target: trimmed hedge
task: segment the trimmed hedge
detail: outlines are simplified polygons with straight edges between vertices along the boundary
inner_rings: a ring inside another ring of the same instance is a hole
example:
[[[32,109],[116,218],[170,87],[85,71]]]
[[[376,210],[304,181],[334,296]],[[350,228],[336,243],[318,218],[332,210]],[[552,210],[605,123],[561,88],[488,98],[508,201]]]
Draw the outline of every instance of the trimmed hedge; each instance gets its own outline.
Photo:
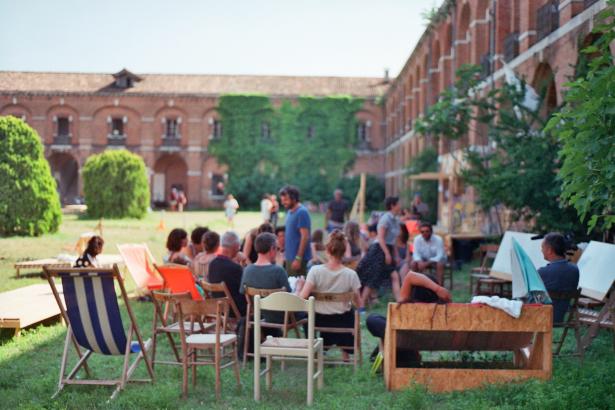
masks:
[[[87,160],[82,171],[84,186],[84,192],[88,215],[92,217],[121,218],[125,217],[136,218],[141,218],[146,215],[149,204],[150,194],[146,168],[142,158],[125,150],[114,150],[91,156]]]
[[[62,218],[60,202],[56,187],[56,183],[51,174],[49,165],[44,157],[42,144],[37,133],[23,121],[11,116],[0,117],[0,235],[5,236],[21,235],[26,236],[36,236],[58,230]]]

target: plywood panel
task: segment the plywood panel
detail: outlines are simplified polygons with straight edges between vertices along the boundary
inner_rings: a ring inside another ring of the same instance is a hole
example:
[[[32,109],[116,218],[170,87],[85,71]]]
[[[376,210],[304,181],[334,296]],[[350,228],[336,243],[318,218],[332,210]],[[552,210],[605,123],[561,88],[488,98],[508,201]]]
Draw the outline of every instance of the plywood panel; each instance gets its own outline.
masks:
[[[615,281],[615,245],[596,241],[591,241],[581,256],[578,262],[578,266],[580,273],[579,287],[582,289],[582,295],[587,296],[602,301]]]
[[[531,259],[536,269],[545,266],[547,263],[542,254],[541,247],[542,240],[531,240],[537,234],[510,231],[506,231],[499,247],[497,254],[490,272],[490,275],[497,278],[512,281],[511,255],[512,245],[512,238],[516,239]]]
[[[457,331],[483,331],[516,332],[522,331],[543,332],[551,329],[552,325],[550,313],[553,308],[549,305],[523,305],[520,319],[516,319],[502,311],[483,304],[458,304],[454,303],[445,305],[422,303],[414,303],[398,304],[390,303],[389,308],[394,314],[390,316],[392,329],[434,330]]]

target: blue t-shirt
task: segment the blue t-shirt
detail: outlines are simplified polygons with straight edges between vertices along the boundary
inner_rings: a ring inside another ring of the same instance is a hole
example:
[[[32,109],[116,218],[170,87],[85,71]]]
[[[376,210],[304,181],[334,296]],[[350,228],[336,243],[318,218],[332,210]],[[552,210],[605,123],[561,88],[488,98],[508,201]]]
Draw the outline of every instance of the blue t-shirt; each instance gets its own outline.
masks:
[[[309,213],[305,206],[299,204],[299,207],[293,211],[288,211],[285,220],[285,259],[288,261],[293,261],[297,255],[301,239],[300,228],[308,228],[308,241],[306,244],[303,260],[308,261],[312,258],[309,238],[311,234],[311,221]]]

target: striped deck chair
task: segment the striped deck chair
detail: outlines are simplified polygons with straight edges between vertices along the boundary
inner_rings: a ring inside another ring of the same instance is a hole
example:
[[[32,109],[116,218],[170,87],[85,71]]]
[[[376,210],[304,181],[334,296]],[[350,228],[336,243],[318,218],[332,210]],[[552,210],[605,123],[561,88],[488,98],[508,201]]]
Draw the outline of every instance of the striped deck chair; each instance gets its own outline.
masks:
[[[148,355],[151,345],[151,339],[144,341],[138,329],[136,320],[128,301],[128,297],[118,268],[115,264],[112,269],[93,268],[77,269],[44,267],[44,272],[68,328],[61,362],[58,389],[53,397],[55,398],[65,386],[71,384],[116,386],[110,399],[115,398],[128,382],[153,382],[154,374]],[[92,353],[107,355],[124,356],[124,363],[120,377],[116,379],[93,379],[87,362]],[[116,279],[131,323],[126,334],[122,321],[115,288]],[[145,362],[150,379],[130,379],[142,358]],[[71,342],[74,346],[78,357],[77,363],[67,376],[66,370]],[[53,278],[61,278],[64,297],[64,303],[60,297]],[[77,372],[83,368],[88,378],[76,379]],[[135,359],[130,363],[130,355],[134,353]],[[131,341],[134,335],[138,341]]]
[[[143,244],[118,244],[117,247],[125,263],[125,265],[132,278],[139,289],[147,292],[162,289],[163,283],[163,279],[155,272],[154,265],[156,262],[147,245]]]

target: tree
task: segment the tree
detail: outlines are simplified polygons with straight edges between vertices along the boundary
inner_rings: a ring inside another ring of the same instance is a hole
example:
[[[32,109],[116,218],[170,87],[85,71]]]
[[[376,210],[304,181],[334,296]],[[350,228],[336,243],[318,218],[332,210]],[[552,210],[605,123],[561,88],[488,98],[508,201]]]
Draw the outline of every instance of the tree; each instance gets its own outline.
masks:
[[[598,16],[604,21],[594,28],[594,33],[600,36],[596,42],[582,50],[583,55],[592,57],[585,72],[580,77],[565,85],[569,88],[565,96],[563,108],[549,122],[547,129],[557,136],[562,146],[560,154],[561,164],[560,176],[562,183],[562,198],[575,208],[580,219],[588,221],[588,230],[598,228],[606,232],[615,225],[615,214],[613,205],[615,201],[615,68],[613,64],[610,45],[615,39],[614,1],[609,1],[609,7]]]
[[[44,158],[42,145],[38,134],[23,121],[12,116],[0,117],[0,235],[6,236],[17,235],[34,236],[57,231],[62,219],[60,203],[55,181],[52,176],[48,162]]]
[[[559,144],[553,134],[543,132],[546,120],[541,113],[540,106],[531,108],[526,99],[526,84],[522,81],[501,84],[490,89],[481,88],[480,67],[465,65],[457,71],[458,79],[454,86],[440,95],[440,100],[429,109],[424,119],[417,122],[416,130],[445,140],[453,148],[472,129],[483,143],[465,147],[459,160],[466,165],[460,174],[465,182],[475,188],[478,194],[478,203],[485,212],[501,204],[512,212],[513,220],[523,220],[534,225],[538,231],[554,230],[579,232],[579,227],[572,209],[560,201],[561,185],[556,175],[561,163],[558,158]]]
[[[438,181],[414,181],[411,189],[404,193],[409,203],[415,194],[420,194],[422,201],[429,206],[429,213],[426,220],[434,224],[437,222],[438,192]],[[415,175],[424,172],[438,172],[438,154],[435,149],[431,147],[427,147],[415,157],[411,161],[406,171],[406,175]]]
[[[113,150],[90,156],[83,167],[84,191],[88,215],[97,218],[103,217],[114,218],[128,217],[133,218],[141,218],[145,216],[149,205],[150,194],[146,168],[142,158],[125,150]]]

